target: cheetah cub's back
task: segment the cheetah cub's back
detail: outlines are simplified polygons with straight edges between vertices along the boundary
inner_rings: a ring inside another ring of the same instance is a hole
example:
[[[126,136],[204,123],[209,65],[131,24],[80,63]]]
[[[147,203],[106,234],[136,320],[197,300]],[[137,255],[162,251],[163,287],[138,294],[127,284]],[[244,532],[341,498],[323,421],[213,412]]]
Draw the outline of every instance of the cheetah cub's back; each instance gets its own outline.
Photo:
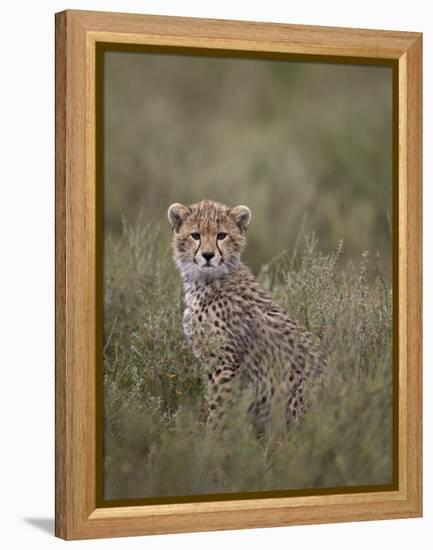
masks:
[[[255,425],[261,428],[266,427],[276,410],[282,410],[288,424],[297,423],[303,414],[310,389],[316,387],[327,362],[321,349],[319,339],[299,325],[259,286],[251,272],[240,260],[246,244],[245,234],[251,220],[251,211],[245,206],[230,208],[214,201],[204,200],[190,206],[175,203],[169,207],[168,216],[173,232],[173,254],[183,282],[185,305],[183,321],[184,332],[209,382],[208,423],[214,427],[223,426],[227,413],[240,398],[240,391],[247,388],[250,401],[248,409]]]

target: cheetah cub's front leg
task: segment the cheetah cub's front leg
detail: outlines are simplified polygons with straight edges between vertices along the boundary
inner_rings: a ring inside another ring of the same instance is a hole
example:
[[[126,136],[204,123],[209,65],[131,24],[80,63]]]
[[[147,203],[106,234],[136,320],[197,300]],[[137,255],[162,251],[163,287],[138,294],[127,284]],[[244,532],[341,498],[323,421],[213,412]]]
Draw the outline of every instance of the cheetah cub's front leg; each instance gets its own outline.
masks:
[[[235,368],[227,365],[220,365],[209,375],[208,402],[208,412],[207,425],[213,429],[220,431],[227,427],[228,414],[233,408],[239,388],[238,378],[237,373]]]

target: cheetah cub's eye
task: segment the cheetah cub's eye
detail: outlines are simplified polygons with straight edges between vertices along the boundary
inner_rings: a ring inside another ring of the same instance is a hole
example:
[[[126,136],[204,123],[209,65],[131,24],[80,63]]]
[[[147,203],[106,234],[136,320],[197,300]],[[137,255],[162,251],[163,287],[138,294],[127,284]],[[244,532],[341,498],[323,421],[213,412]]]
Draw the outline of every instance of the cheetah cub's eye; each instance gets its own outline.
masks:
[[[200,238],[200,234],[195,232],[193,233],[191,233],[191,237],[195,240],[199,240]]]
[[[228,233],[222,232],[221,232],[217,234],[217,240],[224,240],[226,238],[227,234]]]

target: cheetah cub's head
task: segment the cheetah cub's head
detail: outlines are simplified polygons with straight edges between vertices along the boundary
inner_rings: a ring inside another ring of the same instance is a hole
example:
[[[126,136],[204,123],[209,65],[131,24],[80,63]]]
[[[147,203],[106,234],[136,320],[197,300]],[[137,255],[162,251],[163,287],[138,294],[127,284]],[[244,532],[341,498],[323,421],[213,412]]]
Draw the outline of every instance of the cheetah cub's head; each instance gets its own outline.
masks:
[[[247,206],[239,206],[231,208],[213,201],[204,200],[198,203],[188,206],[177,203],[171,205],[168,210],[168,216],[173,232],[173,241],[174,259],[184,279],[191,281],[201,279],[209,281],[225,276],[238,266],[246,243],[245,232],[251,220],[251,212]]]

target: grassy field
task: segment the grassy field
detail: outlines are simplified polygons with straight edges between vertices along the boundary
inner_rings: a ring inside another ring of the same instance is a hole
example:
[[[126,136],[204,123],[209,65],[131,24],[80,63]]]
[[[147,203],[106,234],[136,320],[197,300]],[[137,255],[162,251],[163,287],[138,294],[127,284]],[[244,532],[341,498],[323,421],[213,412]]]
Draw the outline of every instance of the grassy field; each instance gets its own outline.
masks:
[[[205,427],[205,382],[182,333],[181,322],[183,307],[180,280],[174,268],[167,242],[168,227],[138,220],[132,227],[124,223],[123,231],[113,236],[107,235],[105,249],[105,303],[104,384],[105,406],[105,495],[106,499],[340,486],[391,483],[392,476],[392,292],[390,283],[383,274],[380,258],[365,253],[351,261],[345,260],[342,243],[336,242],[332,253],[323,253],[314,237],[297,239],[291,255],[284,253],[257,270],[260,281],[293,316],[321,337],[328,357],[329,366],[322,400],[312,404],[299,430],[282,435],[276,431],[259,440],[253,434],[240,410],[222,440]]]

